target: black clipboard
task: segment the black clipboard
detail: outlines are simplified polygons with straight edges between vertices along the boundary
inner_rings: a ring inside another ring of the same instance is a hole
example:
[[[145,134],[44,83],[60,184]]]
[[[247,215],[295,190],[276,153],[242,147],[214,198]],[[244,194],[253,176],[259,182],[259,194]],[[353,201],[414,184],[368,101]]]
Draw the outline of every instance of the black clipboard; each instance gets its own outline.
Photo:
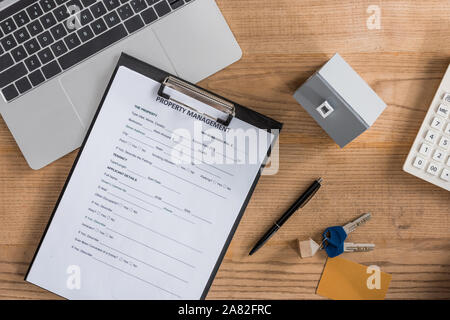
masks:
[[[219,123],[227,126],[234,117],[246,122],[260,129],[269,131],[274,130],[279,133],[283,125],[281,123],[245,107],[197,86],[178,77],[128,55],[124,53],[122,53],[117,64],[89,128],[61,192],[51,216],[28,269],[24,279],[26,280],[34,262],[63,196],[92,130],[120,66],[122,66],[139,73],[162,84],[157,94],[166,99],[174,100],[164,92],[165,87],[169,87],[191,97],[222,111],[228,115],[223,119],[212,119]],[[233,225],[207,282],[200,298],[201,300],[205,299],[232,239],[256,186],[261,174],[261,170],[259,170],[236,219]],[[269,148],[266,160],[270,156],[271,148]],[[274,144],[279,135],[276,134],[273,141]],[[183,105],[189,108],[194,109],[189,106]],[[264,160],[262,167],[266,162]],[[173,100],[177,103],[181,102]]]

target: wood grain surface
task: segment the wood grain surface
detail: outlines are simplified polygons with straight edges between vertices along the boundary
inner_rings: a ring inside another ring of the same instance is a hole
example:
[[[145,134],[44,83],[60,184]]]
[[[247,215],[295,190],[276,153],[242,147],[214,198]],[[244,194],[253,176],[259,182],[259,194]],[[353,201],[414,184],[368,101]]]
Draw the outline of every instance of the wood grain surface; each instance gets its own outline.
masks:
[[[376,265],[393,276],[387,299],[450,299],[450,197],[448,192],[402,172],[402,166],[450,60],[450,2],[446,0],[417,1],[413,0],[354,1],[348,0],[282,0],[270,1],[248,0],[217,0],[244,53],[242,60],[200,83],[205,87],[285,123],[280,139],[280,168],[276,175],[262,177],[208,295],[208,299],[322,299],[315,292],[326,258],[322,252],[312,259],[299,259],[296,238],[319,240],[321,231],[328,226],[346,223],[367,210],[373,213],[373,220],[351,235],[352,242],[374,242],[377,247],[372,253],[344,254],[345,258],[368,265]],[[0,299],[53,299],[57,296],[25,282],[23,278],[76,154],[72,153],[39,171],[33,171],[27,165],[4,122],[0,119]],[[344,149],[338,147],[292,97],[293,92],[316,70],[330,58],[338,51],[387,103],[388,107],[373,127]],[[248,251],[257,239],[312,181],[319,176],[324,177],[324,186],[310,203],[287,223],[265,247],[252,257],[248,257]],[[368,5],[379,5],[382,13],[380,30],[367,30]]]

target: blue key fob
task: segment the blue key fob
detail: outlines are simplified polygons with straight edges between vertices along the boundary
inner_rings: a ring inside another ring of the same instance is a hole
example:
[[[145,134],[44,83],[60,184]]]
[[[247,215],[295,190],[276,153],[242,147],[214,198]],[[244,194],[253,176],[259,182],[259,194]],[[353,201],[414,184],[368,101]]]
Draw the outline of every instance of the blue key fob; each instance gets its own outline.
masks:
[[[347,237],[347,234],[344,229],[340,226],[331,227],[326,229],[323,234],[324,239],[326,243],[325,249],[329,257],[332,258],[338,256],[344,252],[344,243]]]

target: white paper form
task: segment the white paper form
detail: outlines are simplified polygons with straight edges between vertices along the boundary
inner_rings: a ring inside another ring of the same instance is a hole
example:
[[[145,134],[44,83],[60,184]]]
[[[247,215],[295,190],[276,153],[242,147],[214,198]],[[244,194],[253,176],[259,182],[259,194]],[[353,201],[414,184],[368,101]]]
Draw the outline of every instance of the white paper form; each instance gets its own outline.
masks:
[[[157,95],[160,83],[122,66],[118,71],[59,204],[27,277],[28,281],[69,299],[200,299],[231,230],[267,153],[269,145],[261,144],[261,139],[272,142],[272,135],[234,117],[228,128],[198,117],[176,104],[171,104]],[[238,139],[225,135],[235,129],[258,133],[258,149],[239,146]],[[214,153],[215,162],[204,155]],[[256,150],[258,156],[248,155]],[[199,102],[197,108],[203,108]]]

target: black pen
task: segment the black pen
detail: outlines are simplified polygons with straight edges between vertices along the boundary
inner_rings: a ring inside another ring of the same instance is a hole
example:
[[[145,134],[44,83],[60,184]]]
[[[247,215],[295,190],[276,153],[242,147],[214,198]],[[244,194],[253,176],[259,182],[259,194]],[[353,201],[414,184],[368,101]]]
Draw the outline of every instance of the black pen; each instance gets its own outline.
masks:
[[[282,226],[298,209],[304,207],[308,202],[315,194],[321,186],[322,178],[320,178],[313,182],[313,183],[299,198],[281,217],[264,235],[257,243],[250,252],[249,255],[252,255],[264,245]]]

